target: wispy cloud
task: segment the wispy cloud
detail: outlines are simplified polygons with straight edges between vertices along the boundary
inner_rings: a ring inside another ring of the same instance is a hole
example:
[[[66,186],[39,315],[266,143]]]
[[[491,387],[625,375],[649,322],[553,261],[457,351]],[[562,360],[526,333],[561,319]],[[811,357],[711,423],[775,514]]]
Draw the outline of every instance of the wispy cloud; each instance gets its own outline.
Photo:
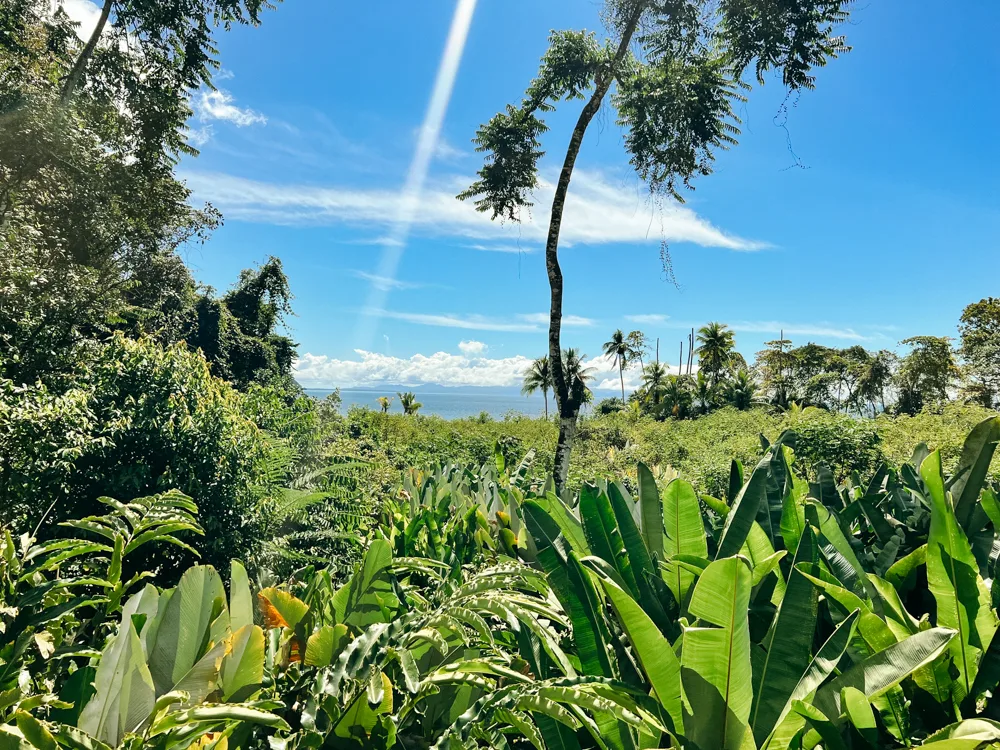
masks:
[[[505,244],[496,244],[492,245],[478,244],[473,244],[464,246],[470,249],[485,252],[492,252],[512,254],[528,254],[536,252],[539,248],[535,246],[525,246]]]
[[[504,319],[492,318],[480,315],[436,314],[413,313],[385,310],[365,310],[366,313],[386,318],[399,320],[420,325],[454,328],[470,330],[508,332],[537,332],[542,329],[536,324],[518,319]]]
[[[626,315],[625,319],[631,322],[644,325],[661,325],[667,322],[669,316],[662,314],[638,314],[636,315]]]
[[[850,327],[841,327],[825,324],[786,323],[778,321],[736,321],[727,325],[735,331],[740,332],[768,333],[779,334],[783,331],[786,336],[812,336],[842,340],[859,341],[868,341],[870,337],[862,334]]]
[[[596,324],[593,319],[575,315],[564,315],[562,318],[562,325],[566,327],[590,327]],[[548,313],[539,312],[539,313],[524,314],[518,315],[518,318],[541,326],[548,326],[550,317]]]
[[[370,282],[373,287],[384,291],[397,290],[405,290],[421,288],[425,286],[424,284],[391,278],[359,270],[354,270],[350,273],[357,278]]]
[[[786,337],[793,336],[803,336],[861,342],[870,340],[874,337],[863,334],[852,327],[847,327],[826,323],[799,323],[783,321],[768,320],[721,321],[734,331],[745,333],[757,333],[772,334],[777,336],[783,332]],[[667,324],[669,328],[687,329],[700,327],[703,323],[669,320]]]
[[[327,225],[344,224],[390,228],[398,224],[401,193],[395,190],[269,183],[216,173],[186,172],[182,175],[197,196],[221,208],[229,219],[284,225]],[[687,207],[667,201],[657,206],[629,191],[611,184],[600,173],[577,169],[567,203],[561,239],[564,244],[645,243],[662,239],[741,251],[751,251],[766,247],[766,243],[745,239],[719,229]],[[510,246],[513,238],[537,244],[543,242],[547,232],[546,212],[526,213],[521,224],[515,226],[493,222],[467,202],[458,201],[454,196],[470,182],[467,176],[427,185],[411,218],[413,230],[432,236],[457,237],[475,241],[484,248],[497,246],[486,241]],[[540,207],[551,203],[552,185],[545,181],[534,196]]]
[[[235,105],[232,95],[221,89],[201,92],[197,100],[196,109],[199,119],[206,120],[221,120],[230,122],[239,127],[245,127],[256,124],[266,124],[267,119],[264,115],[247,108],[242,108]]]

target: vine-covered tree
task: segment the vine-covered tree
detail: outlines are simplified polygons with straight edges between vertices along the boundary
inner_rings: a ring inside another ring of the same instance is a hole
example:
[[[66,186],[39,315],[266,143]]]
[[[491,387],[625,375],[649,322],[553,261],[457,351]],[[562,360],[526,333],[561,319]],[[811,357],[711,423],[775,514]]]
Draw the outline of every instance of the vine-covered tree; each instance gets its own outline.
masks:
[[[291,310],[291,295],[288,282],[279,259],[271,257],[260,268],[243,270],[235,286],[219,299],[209,290],[199,298],[195,306],[197,318],[193,328],[186,338],[192,348],[201,349],[211,364],[214,374],[232,382],[239,388],[244,389],[254,382],[263,382],[290,378],[295,354],[295,345],[289,337],[279,332]]]
[[[478,179],[458,197],[475,201],[476,208],[500,220],[519,221],[521,210],[531,206],[531,193],[538,185],[538,163],[544,153],[539,139],[548,129],[542,117],[562,102],[581,99],[584,103],[571,134],[553,196],[545,252],[546,267],[550,288],[549,354],[559,417],[555,486],[563,491],[569,463],[581,402],[574,397],[560,357],[564,281],[558,251],[563,214],[576,161],[589,126],[612,91],[611,102],[616,109],[632,165],[653,193],[681,198],[679,187],[689,187],[694,177],[710,173],[716,152],[736,143],[739,129],[733,106],[741,100],[744,72],[752,68],[760,83],[768,71],[777,70],[788,89],[813,88],[812,70],[847,49],[844,39],[834,33],[834,27],[847,19],[849,0],[807,0],[761,3],[756,0],[605,0],[604,9],[609,34],[605,40],[584,31],[554,31],[538,72],[519,105],[509,105],[480,128],[474,142],[487,157]]]

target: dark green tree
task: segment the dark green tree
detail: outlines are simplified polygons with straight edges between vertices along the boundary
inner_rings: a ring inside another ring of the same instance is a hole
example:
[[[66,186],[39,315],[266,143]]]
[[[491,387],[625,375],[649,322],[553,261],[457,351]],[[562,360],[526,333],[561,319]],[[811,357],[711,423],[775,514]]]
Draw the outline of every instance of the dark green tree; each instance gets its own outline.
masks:
[[[681,185],[689,188],[694,177],[710,173],[716,152],[736,143],[739,132],[733,105],[741,99],[744,72],[752,67],[760,83],[769,70],[779,70],[784,85],[791,89],[813,88],[811,70],[847,49],[843,38],[834,34],[834,27],[848,18],[848,0],[805,0],[764,4],[749,0],[608,0],[604,4],[608,37],[601,41],[592,32],[554,31],[537,76],[518,105],[509,105],[480,128],[474,142],[487,157],[478,179],[458,197],[475,201],[476,208],[495,218],[518,221],[521,210],[531,206],[531,193],[538,185],[538,163],[544,153],[539,139],[548,129],[541,116],[553,110],[560,102],[578,100],[584,102],[571,134],[554,192],[545,251],[546,269],[550,287],[549,352],[560,425],[556,465],[567,469],[581,403],[574,398],[560,358],[564,282],[558,251],[563,214],[572,176],[585,134],[611,92],[632,165],[653,192],[679,198]],[[557,472],[555,479],[559,492],[564,489],[566,476]]]
[[[959,326],[961,341],[960,352],[964,363],[966,379],[965,390],[969,398],[989,408],[995,408],[1000,400],[1000,298],[989,297],[969,305],[964,309]]]
[[[735,335],[724,323],[712,322],[698,330],[697,335],[698,346],[696,350],[699,360],[699,372],[705,372],[711,382],[712,387],[717,386],[720,380],[728,371],[729,365],[735,346]]]
[[[279,258],[270,257],[261,267],[242,271],[239,279],[232,289],[218,299],[208,289],[195,304],[197,319],[186,340],[191,347],[202,351],[212,366],[214,374],[233,383],[239,388],[246,389],[252,382],[270,382],[290,379],[296,344],[280,331],[291,312],[291,292]]]
[[[906,339],[899,343],[912,348],[902,360],[896,377],[899,394],[897,408],[900,412],[913,414],[925,407],[937,408],[947,400],[960,375],[950,337],[917,336]]]

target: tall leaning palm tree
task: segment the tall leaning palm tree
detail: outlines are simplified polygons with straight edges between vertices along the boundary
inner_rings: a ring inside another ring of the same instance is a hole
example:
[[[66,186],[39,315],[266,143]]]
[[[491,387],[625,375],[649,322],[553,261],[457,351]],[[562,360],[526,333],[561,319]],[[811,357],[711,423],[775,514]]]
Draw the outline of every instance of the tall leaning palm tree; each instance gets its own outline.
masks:
[[[735,347],[734,333],[724,324],[712,322],[700,328],[697,335],[698,347],[696,351],[699,357],[699,367],[708,373],[711,378],[713,387],[717,385],[720,377],[724,372]]]
[[[620,377],[622,402],[625,402],[623,370],[632,352],[632,348],[621,329],[616,329],[612,335],[611,339],[603,344],[602,349],[605,355],[613,358],[614,364],[618,367]]]
[[[553,387],[551,370],[548,356],[543,356],[533,361],[531,365],[525,372],[521,392],[524,396],[529,396],[540,390],[543,394],[545,406],[545,419],[549,419],[548,400],[548,393]]]

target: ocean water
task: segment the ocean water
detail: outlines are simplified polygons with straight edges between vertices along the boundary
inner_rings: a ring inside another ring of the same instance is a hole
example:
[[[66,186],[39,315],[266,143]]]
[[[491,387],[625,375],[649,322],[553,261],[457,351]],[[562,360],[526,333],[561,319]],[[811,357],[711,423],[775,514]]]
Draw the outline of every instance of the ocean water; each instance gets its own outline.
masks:
[[[419,414],[438,416],[447,419],[457,419],[477,416],[484,411],[495,419],[502,419],[507,413],[514,412],[533,417],[544,415],[544,400],[539,396],[525,397],[513,394],[475,394],[464,392],[450,392],[444,390],[435,392],[425,391],[416,392],[417,401],[422,404]],[[401,414],[398,395],[394,392],[383,393],[375,391],[341,389],[342,410],[345,414],[352,405],[367,407],[373,410],[381,409],[376,400],[381,395],[391,396],[393,400],[389,411]],[[324,399],[333,390],[305,388],[307,395]],[[554,407],[550,396],[550,410]]]

